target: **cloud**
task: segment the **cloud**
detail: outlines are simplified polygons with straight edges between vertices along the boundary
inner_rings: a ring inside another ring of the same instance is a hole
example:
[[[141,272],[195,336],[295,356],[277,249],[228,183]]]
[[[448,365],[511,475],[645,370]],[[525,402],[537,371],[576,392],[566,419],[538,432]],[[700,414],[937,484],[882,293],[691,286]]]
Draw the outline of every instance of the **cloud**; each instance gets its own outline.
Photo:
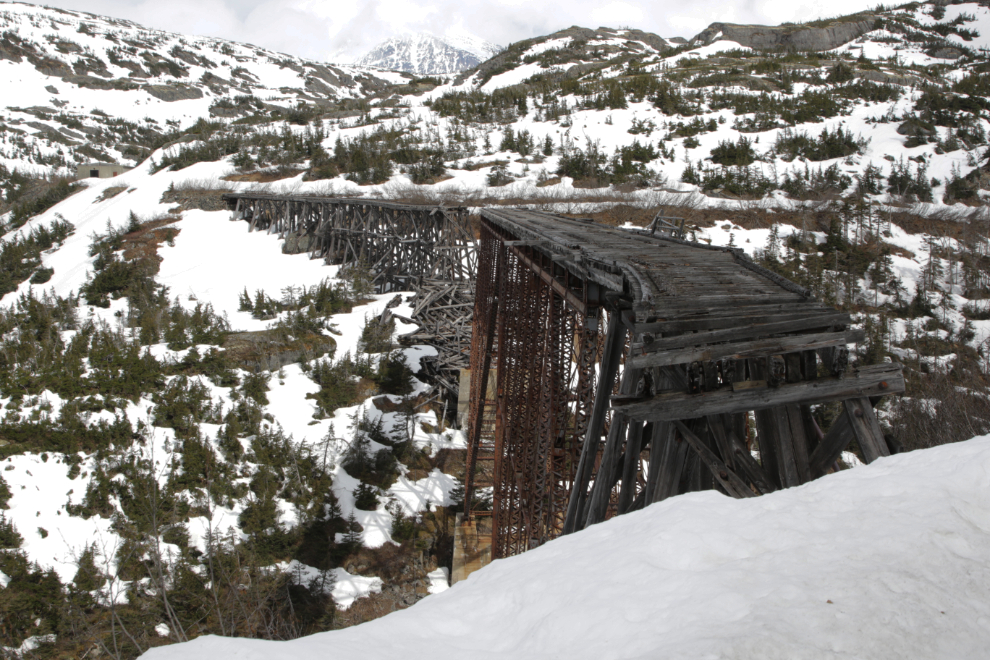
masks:
[[[47,4],[128,19],[151,27],[182,33],[219,37],[252,44],[313,59],[353,60],[385,39],[399,34],[422,31],[440,35],[456,29],[502,45],[576,25],[638,28],[665,36],[691,37],[714,21],[776,25],[786,21],[797,22],[861,11],[876,5],[874,0],[696,0],[691,3],[636,0],[534,2],[525,0],[252,0],[105,0],[47,0]]]

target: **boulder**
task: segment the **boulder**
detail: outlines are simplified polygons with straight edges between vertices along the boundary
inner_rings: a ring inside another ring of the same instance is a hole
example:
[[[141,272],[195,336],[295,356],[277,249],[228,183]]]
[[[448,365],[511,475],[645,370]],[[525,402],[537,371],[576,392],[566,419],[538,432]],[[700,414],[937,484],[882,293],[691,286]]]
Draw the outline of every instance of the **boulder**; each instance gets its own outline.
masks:
[[[314,234],[308,234],[304,231],[288,233],[283,241],[282,252],[285,254],[297,254],[309,252],[317,247],[318,243],[318,237]]]
[[[898,134],[911,137],[934,137],[936,134],[934,127],[916,117],[912,117],[903,122],[897,129]]]
[[[944,47],[938,49],[931,53],[932,57],[940,59],[948,59],[953,60],[958,59],[964,55],[963,51],[957,48],[951,47]]]

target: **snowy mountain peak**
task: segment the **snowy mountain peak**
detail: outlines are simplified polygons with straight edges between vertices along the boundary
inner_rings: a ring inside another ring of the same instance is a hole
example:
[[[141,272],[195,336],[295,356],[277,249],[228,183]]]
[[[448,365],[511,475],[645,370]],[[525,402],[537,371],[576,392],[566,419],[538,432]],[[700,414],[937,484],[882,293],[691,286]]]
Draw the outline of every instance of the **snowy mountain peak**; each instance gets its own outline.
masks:
[[[418,74],[455,73],[474,67],[500,51],[501,47],[466,33],[454,33],[440,37],[427,33],[417,33],[391,38],[384,41],[358,60],[356,64]]]

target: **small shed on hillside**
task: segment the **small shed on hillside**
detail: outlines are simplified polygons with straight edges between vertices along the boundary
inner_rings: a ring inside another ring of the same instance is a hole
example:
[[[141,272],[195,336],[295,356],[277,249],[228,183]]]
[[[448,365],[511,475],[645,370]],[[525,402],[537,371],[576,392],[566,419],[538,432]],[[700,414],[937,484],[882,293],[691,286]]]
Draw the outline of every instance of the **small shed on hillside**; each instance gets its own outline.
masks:
[[[111,178],[130,170],[132,168],[112,163],[90,163],[77,165],[77,178]]]

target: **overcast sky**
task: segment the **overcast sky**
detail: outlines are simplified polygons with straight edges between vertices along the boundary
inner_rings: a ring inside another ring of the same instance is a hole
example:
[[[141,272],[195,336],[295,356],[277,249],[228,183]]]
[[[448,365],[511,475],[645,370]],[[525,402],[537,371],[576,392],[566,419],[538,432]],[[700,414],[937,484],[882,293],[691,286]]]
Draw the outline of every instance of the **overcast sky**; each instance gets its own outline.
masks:
[[[876,5],[876,0],[567,0],[559,1],[519,0],[48,0],[47,4],[133,20],[147,26],[187,34],[215,36],[256,45],[316,60],[350,61],[390,36],[422,31],[441,35],[449,31],[462,31],[502,45],[576,25],[587,27],[631,27],[653,32],[665,37],[691,37],[715,21],[774,25],[789,21],[797,22],[861,11]]]

